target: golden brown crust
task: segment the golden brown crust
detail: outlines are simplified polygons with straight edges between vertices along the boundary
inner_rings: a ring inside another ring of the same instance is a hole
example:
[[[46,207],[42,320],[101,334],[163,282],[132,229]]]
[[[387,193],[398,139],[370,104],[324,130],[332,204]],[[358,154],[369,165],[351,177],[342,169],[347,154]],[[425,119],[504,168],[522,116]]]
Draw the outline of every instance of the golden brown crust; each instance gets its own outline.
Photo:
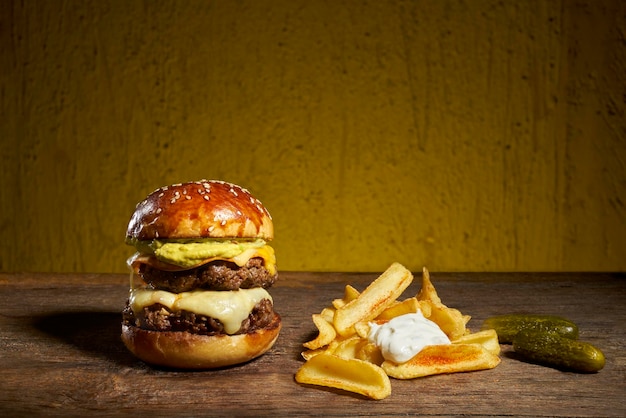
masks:
[[[127,348],[138,358],[149,364],[174,368],[191,369],[208,369],[229,366],[246,362],[260,356],[269,350],[274,344],[280,332],[282,324],[280,316],[276,315],[272,326],[249,334],[212,336],[191,334],[187,332],[161,332],[145,330],[124,324],[122,326],[122,339]]]
[[[203,180],[163,187],[154,191],[138,204],[130,220],[127,231],[127,238],[139,240],[199,238],[261,238],[267,240],[273,239],[274,234],[271,216],[263,204],[245,189],[231,183],[213,180]]]

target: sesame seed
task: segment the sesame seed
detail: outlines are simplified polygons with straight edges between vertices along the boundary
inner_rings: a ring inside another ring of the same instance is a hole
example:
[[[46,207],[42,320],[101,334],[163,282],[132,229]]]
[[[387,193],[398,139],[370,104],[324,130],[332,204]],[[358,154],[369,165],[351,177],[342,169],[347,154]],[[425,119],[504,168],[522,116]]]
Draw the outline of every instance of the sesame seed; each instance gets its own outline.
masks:
[[[157,230],[155,233],[156,238],[159,238],[159,233]]]
[[[207,201],[211,200],[210,199],[208,195],[203,195],[203,198]]]
[[[185,196],[186,200],[191,200],[191,196],[187,195]]]
[[[225,226],[227,222],[225,221],[227,220],[222,220],[220,223],[221,226]]]
[[[160,214],[162,212],[162,208],[158,208],[156,211],[157,214]]]
[[[172,198],[170,201],[171,204],[174,204],[176,202],[176,198]]]
[[[236,213],[238,214],[236,215],[242,216],[242,212],[239,210],[238,209]]]
[[[157,196],[160,198],[164,196],[164,193],[162,192]]]
[[[209,232],[211,232],[216,228],[213,226],[211,226],[208,228]]]

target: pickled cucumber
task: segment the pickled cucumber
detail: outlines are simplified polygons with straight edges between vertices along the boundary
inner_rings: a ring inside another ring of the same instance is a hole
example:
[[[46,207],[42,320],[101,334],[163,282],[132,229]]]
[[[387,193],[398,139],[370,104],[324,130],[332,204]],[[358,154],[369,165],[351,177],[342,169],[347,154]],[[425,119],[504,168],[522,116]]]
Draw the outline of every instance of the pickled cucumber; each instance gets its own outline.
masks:
[[[513,349],[522,359],[534,363],[548,366],[559,369],[585,373],[592,373],[601,370],[605,364],[605,357],[601,350],[600,350],[589,343],[565,337],[553,332],[547,332],[528,330],[518,332],[513,341]]]
[[[508,314],[491,317],[485,320],[481,329],[494,329],[498,336],[500,344],[511,344],[516,334],[523,330],[531,330],[538,331],[555,332],[560,335],[572,339],[577,339],[579,332],[577,325],[571,321],[558,316],[549,315],[527,314]]]

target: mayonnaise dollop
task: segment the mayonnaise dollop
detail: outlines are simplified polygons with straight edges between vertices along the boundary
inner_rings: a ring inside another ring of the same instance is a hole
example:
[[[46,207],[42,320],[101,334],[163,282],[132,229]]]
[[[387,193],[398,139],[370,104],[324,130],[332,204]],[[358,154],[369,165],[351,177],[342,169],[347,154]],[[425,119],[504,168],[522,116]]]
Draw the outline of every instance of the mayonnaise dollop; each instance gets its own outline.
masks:
[[[370,330],[368,336],[368,340],[372,343],[376,344],[380,349],[384,358],[399,364],[408,361],[417,354],[425,347],[431,345],[439,345],[451,343],[446,334],[441,330],[437,324],[424,317],[421,312],[417,312],[396,317],[389,321],[381,325],[370,322]]]

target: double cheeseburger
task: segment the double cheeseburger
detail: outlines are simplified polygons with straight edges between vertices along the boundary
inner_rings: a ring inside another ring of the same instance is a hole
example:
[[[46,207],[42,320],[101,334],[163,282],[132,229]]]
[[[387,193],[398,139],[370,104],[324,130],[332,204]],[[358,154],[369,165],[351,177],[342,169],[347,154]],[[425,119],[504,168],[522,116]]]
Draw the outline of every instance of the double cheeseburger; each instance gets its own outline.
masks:
[[[243,188],[227,182],[204,180],[158,188],[137,205],[127,228],[126,242],[138,250],[127,262],[131,272],[131,285],[129,299],[123,312],[122,339],[129,350],[140,359],[150,364],[176,368],[215,368],[246,362],[263,354],[273,346],[281,330],[281,318],[274,310],[272,298],[267,289],[278,279],[274,251],[267,243],[274,235],[271,216],[262,203]]]

